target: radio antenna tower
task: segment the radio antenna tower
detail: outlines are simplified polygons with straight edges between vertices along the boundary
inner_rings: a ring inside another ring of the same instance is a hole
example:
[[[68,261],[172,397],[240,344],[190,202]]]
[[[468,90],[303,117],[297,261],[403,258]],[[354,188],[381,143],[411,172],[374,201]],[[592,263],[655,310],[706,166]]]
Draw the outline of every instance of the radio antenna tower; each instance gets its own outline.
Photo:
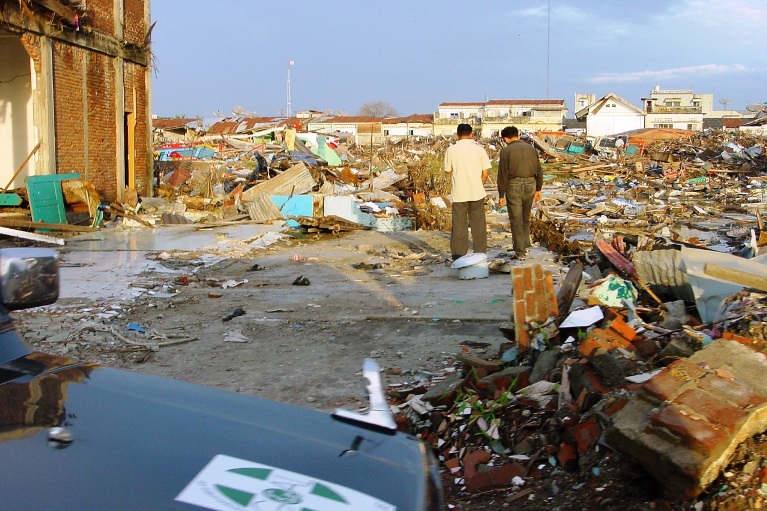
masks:
[[[288,61],[287,78],[287,105],[286,118],[291,118],[291,80],[290,76],[291,68],[294,63],[293,59]]]

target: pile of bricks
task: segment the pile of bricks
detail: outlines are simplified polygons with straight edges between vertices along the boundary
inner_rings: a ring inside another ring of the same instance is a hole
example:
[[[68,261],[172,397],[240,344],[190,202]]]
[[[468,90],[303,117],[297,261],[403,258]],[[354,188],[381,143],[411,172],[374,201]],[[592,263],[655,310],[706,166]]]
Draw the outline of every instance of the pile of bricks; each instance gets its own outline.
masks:
[[[524,480],[551,477],[555,469],[573,473],[597,470],[603,457],[617,451],[641,463],[670,499],[690,499],[697,496],[718,477],[742,442],[767,428],[767,391],[760,383],[760,375],[767,373],[767,357],[747,335],[730,333],[704,346],[695,330],[682,330],[674,335],[656,335],[660,328],[644,329],[629,321],[625,312],[603,306],[604,319],[587,329],[579,329],[578,339],[561,339],[572,331],[547,331],[552,318],[561,318],[551,273],[536,264],[514,267],[512,274],[514,331],[503,331],[510,342],[501,344],[497,357],[482,351],[455,355],[456,373],[434,385],[408,403],[401,403],[400,423],[433,445],[456,485],[471,493],[506,488],[519,498],[525,495]],[[546,330],[545,346],[534,341]]]

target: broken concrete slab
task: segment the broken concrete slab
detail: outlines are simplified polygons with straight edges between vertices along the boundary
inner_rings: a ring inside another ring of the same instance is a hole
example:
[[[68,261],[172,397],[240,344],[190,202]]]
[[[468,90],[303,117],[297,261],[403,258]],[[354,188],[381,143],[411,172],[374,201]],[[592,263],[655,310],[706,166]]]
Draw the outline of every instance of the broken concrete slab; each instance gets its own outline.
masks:
[[[767,356],[735,341],[718,340],[688,358],[674,362],[642,386],[640,392],[631,398],[626,406],[613,417],[614,422],[606,437],[610,446],[635,458],[658,480],[669,496],[679,499],[689,499],[699,494],[717,477],[740,443],[757,433],[767,429],[767,391],[763,384],[763,376],[767,370]]]

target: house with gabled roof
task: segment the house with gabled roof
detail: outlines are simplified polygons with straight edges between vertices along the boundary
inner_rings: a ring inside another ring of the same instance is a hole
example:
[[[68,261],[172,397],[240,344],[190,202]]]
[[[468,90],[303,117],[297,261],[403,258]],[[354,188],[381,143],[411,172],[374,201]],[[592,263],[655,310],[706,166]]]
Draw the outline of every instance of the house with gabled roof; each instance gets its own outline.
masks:
[[[645,128],[645,115],[643,110],[621,97],[613,93],[609,93],[576,112],[575,119],[586,122],[586,135],[592,137],[611,135],[637,129]]]

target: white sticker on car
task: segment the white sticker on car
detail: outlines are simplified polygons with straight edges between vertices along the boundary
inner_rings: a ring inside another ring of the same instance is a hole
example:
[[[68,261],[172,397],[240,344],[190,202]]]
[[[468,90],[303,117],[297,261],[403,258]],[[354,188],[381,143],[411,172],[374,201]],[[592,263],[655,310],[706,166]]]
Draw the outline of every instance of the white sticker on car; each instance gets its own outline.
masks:
[[[242,510],[273,511],[349,511],[353,510],[396,511],[395,506],[350,488],[282,469],[224,455],[216,455],[182,491],[175,500],[215,511],[238,511]]]

